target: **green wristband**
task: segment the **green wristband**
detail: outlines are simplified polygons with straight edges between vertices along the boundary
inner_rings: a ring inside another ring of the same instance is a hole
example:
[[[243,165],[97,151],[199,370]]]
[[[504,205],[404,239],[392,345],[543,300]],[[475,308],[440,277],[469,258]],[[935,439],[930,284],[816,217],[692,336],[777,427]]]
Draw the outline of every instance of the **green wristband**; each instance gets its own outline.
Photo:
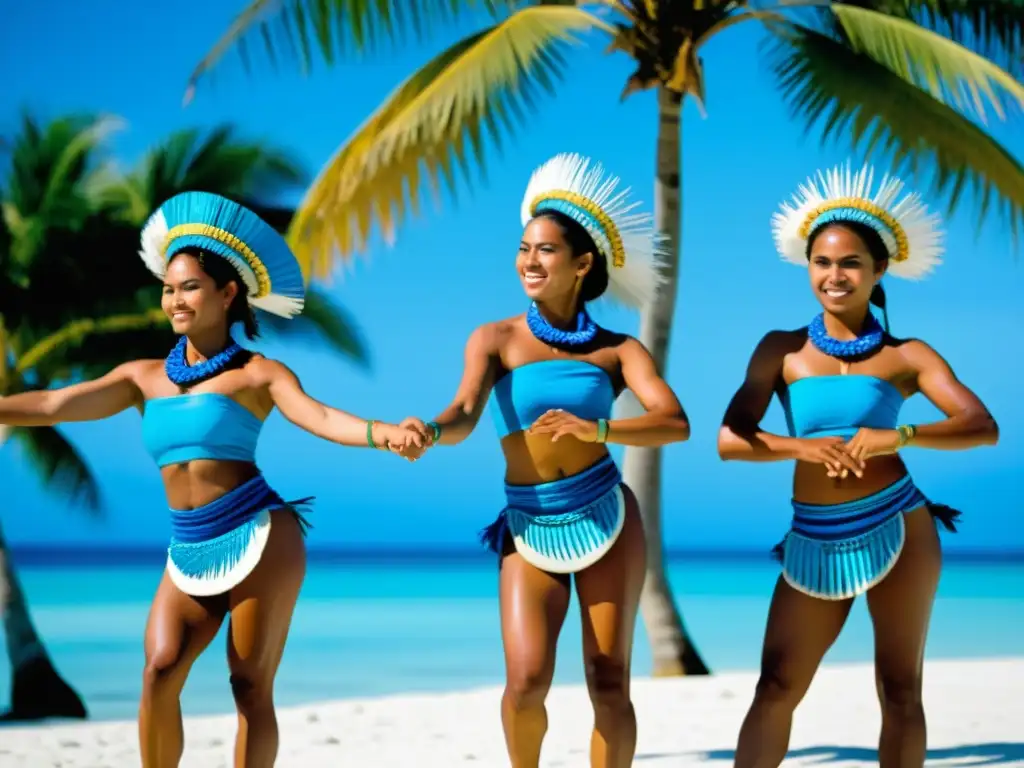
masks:
[[[600,417],[597,421],[597,437],[596,442],[601,443],[606,443],[609,429],[609,425],[607,420]]]
[[[425,424],[432,429],[433,433],[432,443],[435,444],[439,442],[442,434],[442,428],[437,422],[431,421]]]
[[[897,431],[899,436],[899,440],[898,447],[901,448],[911,443],[911,441],[916,437],[916,426],[912,425],[902,425],[897,427]]]
[[[377,447],[373,440],[372,428],[375,422],[374,420],[367,420],[367,426],[366,433],[367,443],[370,448],[376,449]]]

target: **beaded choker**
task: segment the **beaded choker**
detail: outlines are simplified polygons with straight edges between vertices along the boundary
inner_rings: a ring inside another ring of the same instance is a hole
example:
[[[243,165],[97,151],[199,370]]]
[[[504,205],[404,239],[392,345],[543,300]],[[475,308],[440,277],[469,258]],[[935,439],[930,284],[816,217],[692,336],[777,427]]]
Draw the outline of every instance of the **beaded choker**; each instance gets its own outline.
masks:
[[[875,351],[882,345],[885,335],[884,330],[873,313],[869,311],[859,336],[851,340],[838,340],[828,335],[824,322],[824,313],[817,315],[808,326],[808,336],[813,345],[820,351],[829,356],[842,359],[857,358]]]
[[[187,338],[183,335],[168,355],[165,361],[165,373],[171,381],[180,387],[187,387],[212,377],[224,371],[239,355],[245,351],[241,346],[234,342],[215,356],[194,365],[189,365],[186,356]]]
[[[564,330],[553,327],[543,316],[535,303],[531,303],[526,319],[529,329],[536,338],[548,344],[555,346],[580,346],[590,343],[597,335],[598,327],[586,311],[582,309],[577,316],[575,330]]]

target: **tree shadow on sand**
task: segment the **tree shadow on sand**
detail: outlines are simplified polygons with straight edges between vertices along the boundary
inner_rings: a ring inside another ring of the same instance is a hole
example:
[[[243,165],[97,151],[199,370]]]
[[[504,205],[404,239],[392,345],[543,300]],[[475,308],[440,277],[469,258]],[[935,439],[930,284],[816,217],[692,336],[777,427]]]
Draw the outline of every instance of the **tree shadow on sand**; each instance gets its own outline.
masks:
[[[1024,743],[997,742],[944,748],[929,749],[927,753],[929,768],[934,768],[955,761],[955,766],[991,766],[1024,764]],[[877,750],[859,747],[829,746],[818,746],[792,750],[787,753],[787,760],[804,759],[813,764],[824,764],[843,761],[858,761],[877,764]],[[639,753],[634,760],[639,763],[656,760],[698,755],[705,760],[734,761],[735,750],[713,750],[700,753],[685,752],[667,753]]]

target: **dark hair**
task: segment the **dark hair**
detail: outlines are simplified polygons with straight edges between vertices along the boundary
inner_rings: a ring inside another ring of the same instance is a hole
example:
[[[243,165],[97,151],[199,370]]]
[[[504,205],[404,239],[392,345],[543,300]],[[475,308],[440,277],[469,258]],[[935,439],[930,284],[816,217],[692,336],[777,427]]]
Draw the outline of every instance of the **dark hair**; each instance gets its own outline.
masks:
[[[544,210],[536,215],[533,219],[542,218],[550,220],[560,228],[562,235],[568,244],[574,258],[578,257],[588,252],[594,256],[591,268],[584,277],[579,298],[583,303],[595,300],[606,292],[609,282],[609,274],[606,256],[600,251],[593,238],[585,228],[569,215],[555,210]]]
[[[884,268],[889,260],[890,256],[887,248],[879,233],[872,227],[860,221],[837,219],[820,224],[812,230],[807,240],[806,257],[810,259],[812,248],[817,238],[829,227],[836,226],[846,228],[862,240],[869,254],[877,267]],[[879,281],[873,288],[869,301],[882,311],[885,331],[889,333],[889,324],[886,295],[882,285]]]
[[[213,280],[218,289],[222,289],[230,282],[235,281],[238,290],[227,310],[227,320],[229,329],[235,322],[242,322],[246,338],[253,339],[259,336],[258,324],[248,300],[248,288],[236,269],[227,259],[211,252],[195,248],[185,248],[178,251],[168,260],[168,264],[179,255],[185,254],[195,258],[203,272]]]

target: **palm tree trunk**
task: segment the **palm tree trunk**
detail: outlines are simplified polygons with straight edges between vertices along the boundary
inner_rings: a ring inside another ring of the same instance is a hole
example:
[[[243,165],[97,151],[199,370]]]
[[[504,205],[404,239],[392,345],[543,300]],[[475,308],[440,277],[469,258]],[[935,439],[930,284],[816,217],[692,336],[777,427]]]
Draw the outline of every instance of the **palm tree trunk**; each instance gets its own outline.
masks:
[[[0,719],[7,720],[36,720],[50,717],[73,718],[86,718],[86,711],[80,697],[57,673],[32,622],[25,597],[13,568],[3,535],[0,530],[0,608],[11,670],[11,708]]]
[[[673,599],[665,570],[661,523],[661,448],[626,447],[624,461],[624,481],[636,492],[644,524],[647,546],[647,573],[641,597],[640,610],[650,640],[653,660],[653,675],[658,676],[709,674],[708,669],[689,638]],[[667,236],[671,245],[671,254],[664,286],[654,301],[642,310],[639,339],[650,352],[660,373],[665,374],[671,329],[676,299],[681,245],[681,133],[680,129],[682,97],[662,86],[658,93],[659,120],[654,207],[655,224],[658,231]],[[642,409],[632,394],[627,392],[622,399],[623,415],[641,413]]]

